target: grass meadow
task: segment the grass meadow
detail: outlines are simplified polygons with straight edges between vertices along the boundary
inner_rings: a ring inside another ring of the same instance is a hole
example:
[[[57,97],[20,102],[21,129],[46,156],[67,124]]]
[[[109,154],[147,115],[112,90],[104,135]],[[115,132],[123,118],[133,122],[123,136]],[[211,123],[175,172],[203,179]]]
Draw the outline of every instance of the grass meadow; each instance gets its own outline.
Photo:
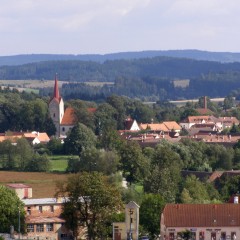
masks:
[[[49,156],[49,157],[51,164],[51,171],[54,172],[65,172],[66,169],[68,164],[68,158],[71,156],[61,155],[52,155],[54,156]]]

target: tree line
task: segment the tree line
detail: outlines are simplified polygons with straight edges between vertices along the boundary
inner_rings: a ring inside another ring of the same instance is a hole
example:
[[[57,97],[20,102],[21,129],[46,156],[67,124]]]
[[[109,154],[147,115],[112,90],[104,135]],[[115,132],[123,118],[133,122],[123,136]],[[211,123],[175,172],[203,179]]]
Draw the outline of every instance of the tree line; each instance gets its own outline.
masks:
[[[68,99],[76,97],[87,100],[100,100],[112,94],[118,94],[142,99],[167,100],[196,98],[202,95],[207,95],[211,97],[222,97],[228,94],[232,90],[240,88],[239,82],[240,72],[240,63],[223,63],[207,61],[200,61],[184,58],[158,57],[138,59],[106,61],[101,63],[90,61],[50,61],[20,65],[21,66],[4,66],[0,67],[0,78],[8,80],[15,79],[36,79],[40,80],[47,79],[52,79],[56,72],[59,74],[61,80],[67,81],[71,84],[64,86],[63,97]],[[73,83],[78,82],[89,82],[115,82],[114,86],[95,87],[83,85],[77,85]],[[190,84],[186,87],[176,87],[173,82],[178,79],[190,79]],[[48,91],[45,89],[41,92],[46,94]]]

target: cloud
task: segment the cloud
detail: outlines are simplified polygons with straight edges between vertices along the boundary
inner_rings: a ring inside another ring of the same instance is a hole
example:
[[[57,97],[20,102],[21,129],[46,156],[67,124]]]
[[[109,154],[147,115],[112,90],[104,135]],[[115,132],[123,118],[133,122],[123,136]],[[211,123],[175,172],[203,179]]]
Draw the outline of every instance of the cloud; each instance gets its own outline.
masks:
[[[14,0],[0,0],[0,26],[1,42],[4,47],[5,53],[22,52],[27,50],[31,52],[56,52],[60,53],[101,52],[123,51],[155,49],[203,48],[209,50],[218,48],[223,50],[232,49],[239,49],[240,34],[238,33],[240,5],[237,0],[116,0]]]

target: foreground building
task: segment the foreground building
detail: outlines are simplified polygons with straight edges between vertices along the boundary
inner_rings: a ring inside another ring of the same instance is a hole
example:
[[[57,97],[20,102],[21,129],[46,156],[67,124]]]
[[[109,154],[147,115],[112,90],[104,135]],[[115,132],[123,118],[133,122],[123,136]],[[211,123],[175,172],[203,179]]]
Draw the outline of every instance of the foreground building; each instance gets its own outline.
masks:
[[[134,201],[130,201],[125,207],[125,221],[123,222],[117,222],[113,223],[113,240],[127,240],[125,239],[132,240],[138,240],[139,234],[139,207]]]
[[[50,198],[43,198],[41,199],[22,199],[25,206],[26,216],[25,223],[26,221],[27,238],[36,239],[50,239],[54,240],[69,239],[70,237],[67,231],[64,226],[65,220],[60,217],[62,212],[62,206],[63,204],[62,199]]]
[[[19,183],[9,184],[5,186],[16,192],[18,196],[24,204],[26,229],[26,234],[21,234],[21,239],[35,239],[42,240],[46,239],[51,240],[65,240],[72,239],[72,235],[70,231],[65,228],[65,220],[61,217],[63,205],[66,200],[63,198],[42,198],[36,199],[32,198],[32,188],[27,185]],[[85,233],[85,231],[82,231],[82,237]],[[18,238],[18,233],[15,237],[15,239]]]
[[[171,240],[179,238],[184,234],[188,234],[190,239],[201,240],[225,240],[227,239],[231,240],[235,240],[240,238],[240,204],[226,203],[228,204],[167,204],[165,207],[161,217],[161,221],[160,225],[161,231],[161,235],[162,239]],[[236,200],[235,203],[239,203]]]

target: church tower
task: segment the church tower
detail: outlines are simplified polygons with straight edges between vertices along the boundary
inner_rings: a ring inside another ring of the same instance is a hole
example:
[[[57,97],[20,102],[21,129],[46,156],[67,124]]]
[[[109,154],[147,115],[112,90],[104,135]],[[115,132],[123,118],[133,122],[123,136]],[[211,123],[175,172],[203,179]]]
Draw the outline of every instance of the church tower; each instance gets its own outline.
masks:
[[[55,76],[55,82],[53,96],[50,101],[49,104],[49,110],[50,116],[53,121],[56,128],[56,137],[60,137],[60,126],[64,113],[64,104],[63,100],[60,95],[58,85],[57,73]]]

